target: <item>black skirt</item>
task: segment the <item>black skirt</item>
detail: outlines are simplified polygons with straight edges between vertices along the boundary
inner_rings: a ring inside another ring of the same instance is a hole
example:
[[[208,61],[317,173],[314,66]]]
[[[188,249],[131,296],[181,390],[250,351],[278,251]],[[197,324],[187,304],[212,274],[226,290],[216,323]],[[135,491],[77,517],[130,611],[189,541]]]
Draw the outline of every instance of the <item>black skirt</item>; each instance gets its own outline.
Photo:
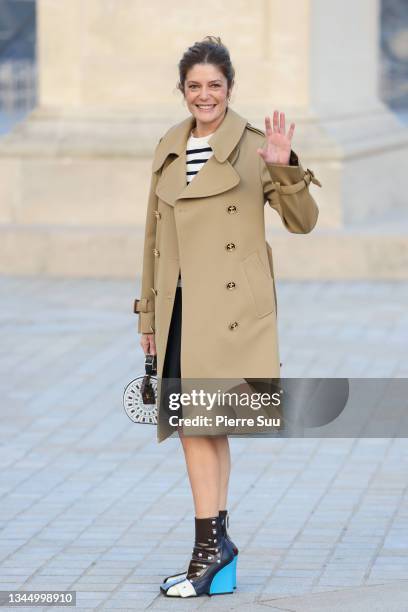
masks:
[[[171,321],[169,331],[165,358],[163,368],[162,378],[181,378],[181,367],[180,363],[181,343],[182,304],[182,288],[177,286],[176,290]]]
[[[169,418],[173,416],[182,417],[182,408],[180,407],[176,410],[170,406],[170,394],[181,394],[181,362],[180,358],[181,350],[182,299],[182,288],[177,286],[174,301],[171,321],[169,330],[161,380],[161,391],[159,416],[161,429],[168,436],[177,431],[177,426],[170,425]]]

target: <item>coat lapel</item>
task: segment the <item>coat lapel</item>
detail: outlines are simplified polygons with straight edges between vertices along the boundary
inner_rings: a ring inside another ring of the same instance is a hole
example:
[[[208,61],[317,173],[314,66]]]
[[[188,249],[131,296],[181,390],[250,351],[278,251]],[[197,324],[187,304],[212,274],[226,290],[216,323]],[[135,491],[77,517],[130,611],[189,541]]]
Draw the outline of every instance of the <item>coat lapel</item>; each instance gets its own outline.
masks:
[[[154,172],[165,166],[156,187],[156,195],[173,207],[178,199],[189,198],[199,198],[214,195],[228,190],[238,185],[240,178],[232,164],[238,153],[238,144],[247,124],[247,120],[228,107],[224,119],[208,142],[215,154],[207,161],[191,182],[187,185],[186,176],[186,144],[196,120],[191,116],[169,130],[161,140],[156,150],[152,168]],[[176,156],[173,160],[165,164],[167,159],[171,154]]]

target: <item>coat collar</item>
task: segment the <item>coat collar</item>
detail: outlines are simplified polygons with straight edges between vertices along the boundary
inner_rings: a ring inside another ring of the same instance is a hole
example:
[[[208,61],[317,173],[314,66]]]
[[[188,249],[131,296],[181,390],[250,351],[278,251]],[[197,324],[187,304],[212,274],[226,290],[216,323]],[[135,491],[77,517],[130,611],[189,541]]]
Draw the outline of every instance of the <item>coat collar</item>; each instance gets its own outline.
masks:
[[[170,129],[160,141],[156,149],[152,166],[153,172],[158,171],[171,153],[177,156],[163,171],[157,184],[156,193],[161,199],[174,206],[177,199],[203,197],[220,193],[232,188],[239,183],[240,177],[232,165],[235,156],[231,154],[238,145],[248,121],[229,106],[222,122],[208,141],[213,150],[213,155],[188,185],[186,181],[186,144],[195,123],[194,117],[190,116]]]

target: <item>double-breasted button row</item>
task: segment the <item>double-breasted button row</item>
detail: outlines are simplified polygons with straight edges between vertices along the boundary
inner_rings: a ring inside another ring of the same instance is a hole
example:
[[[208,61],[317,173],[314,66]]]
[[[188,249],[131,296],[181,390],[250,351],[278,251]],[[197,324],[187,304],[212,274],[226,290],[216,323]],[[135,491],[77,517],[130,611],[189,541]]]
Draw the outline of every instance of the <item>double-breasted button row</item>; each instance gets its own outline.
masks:
[[[235,204],[231,204],[226,207],[227,214],[237,214],[238,208]],[[225,245],[226,252],[233,252],[236,248],[236,243],[230,242]],[[229,281],[225,283],[226,290],[231,290],[236,288],[236,283],[233,281]],[[231,331],[236,329],[238,326],[238,321],[234,321],[229,323],[228,327]]]

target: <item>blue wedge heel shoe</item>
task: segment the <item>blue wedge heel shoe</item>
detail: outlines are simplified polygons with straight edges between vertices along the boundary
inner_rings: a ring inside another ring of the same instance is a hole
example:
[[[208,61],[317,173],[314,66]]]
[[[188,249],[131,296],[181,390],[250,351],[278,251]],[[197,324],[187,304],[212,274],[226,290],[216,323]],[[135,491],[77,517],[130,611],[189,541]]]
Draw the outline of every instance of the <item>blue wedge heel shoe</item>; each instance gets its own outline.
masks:
[[[234,570],[235,558],[233,560],[216,573],[213,578],[210,585],[209,595],[221,594],[228,593],[232,593],[234,588]]]
[[[160,586],[160,590],[168,597],[195,597],[205,594],[209,595],[234,593],[235,571],[235,558],[231,544],[222,533],[221,520],[219,516],[204,518],[195,518],[195,526],[196,534],[193,552],[186,574],[182,574],[179,580],[167,580]]]
[[[232,560],[233,570],[233,589],[236,589],[237,585],[237,581],[236,574],[237,563],[238,555],[235,555],[233,561]]]
[[[227,510],[219,510],[219,517],[221,529],[222,536],[226,538],[230,542],[234,556],[233,565],[233,588],[235,589],[237,585],[236,575],[237,559],[238,554],[239,550],[235,544],[231,540],[228,533],[229,523],[229,514]],[[187,571],[185,571],[180,573],[168,576],[163,580],[163,586],[171,582],[178,582],[185,579],[187,575]]]
[[[228,534],[229,524],[229,514],[227,510],[220,510],[219,515],[221,523],[221,530],[223,535],[228,539],[231,544],[234,556],[234,561],[233,559],[234,567],[234,583],[233,588],[235,589],[237,585],[236,572],[237,562],[238,558],[239,550],[235,544],[233,543]]]

